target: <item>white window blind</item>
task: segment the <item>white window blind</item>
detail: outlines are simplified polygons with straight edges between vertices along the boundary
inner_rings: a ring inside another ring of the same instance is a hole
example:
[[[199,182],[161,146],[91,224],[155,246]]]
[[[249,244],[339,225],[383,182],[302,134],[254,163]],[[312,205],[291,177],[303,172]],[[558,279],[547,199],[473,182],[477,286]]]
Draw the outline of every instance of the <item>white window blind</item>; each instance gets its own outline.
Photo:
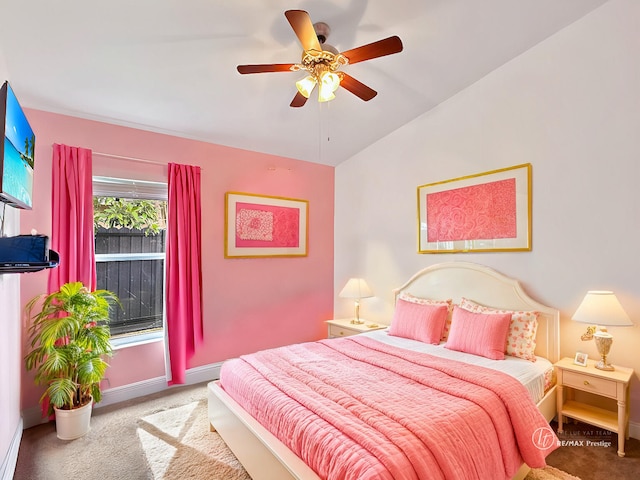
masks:
[[[114,197],[134,199],[166,200],[168,197],[168,188],[166,183],[149,181],[126,179],[97,176],[93,176],[93,195],[103,197]]]

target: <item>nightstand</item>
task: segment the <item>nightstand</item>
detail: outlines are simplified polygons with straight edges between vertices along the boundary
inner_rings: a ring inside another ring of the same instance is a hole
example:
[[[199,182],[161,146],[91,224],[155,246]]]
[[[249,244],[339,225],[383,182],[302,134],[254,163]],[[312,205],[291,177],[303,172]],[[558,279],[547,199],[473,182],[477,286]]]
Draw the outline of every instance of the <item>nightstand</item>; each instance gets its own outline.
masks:
[[[358,334],[369,331],[387,328],[387,325],[379,324],[364,320],[364,323],[358,324],[351,323],[351,319],[335,319],[331,320],[327,320],[326,322],[328,326],[328,338],[344,337]]]
[[[616,366],[614,371],[606,371],[595,368],[596,361],[588,360],[586,367],[574,364],[572,358],[564,358],[555,364],[557,376],[557,398],[558,434],[563,432],[563,415],[610,431],[618,433],[618,455],[622,458],[625,454],[624,450],[625,440],[629,434],[629,383],[633,373],[633,369]],[[615,399],[618,407],[616,412],[597,407],[573,400],[573,390],[578,390],[591,393],[600,396]]]

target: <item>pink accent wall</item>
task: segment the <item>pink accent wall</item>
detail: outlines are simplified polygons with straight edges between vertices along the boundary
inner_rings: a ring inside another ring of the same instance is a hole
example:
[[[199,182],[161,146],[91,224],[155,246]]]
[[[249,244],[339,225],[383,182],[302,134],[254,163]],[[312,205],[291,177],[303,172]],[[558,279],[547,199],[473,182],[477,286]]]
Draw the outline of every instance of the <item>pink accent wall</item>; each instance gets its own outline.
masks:
[[[51,234],[50,196],[52,143],[59,143],[88,148],[92,151],[153,160],[160,166],[93,155],[94,174],[147,180],[166,181],[168,161],[202,166],[204,326],[205,341],[189,367],[203,366],[260,349],[322,338],[327,334],[323,321],[333,316],[333,259],[334,167],[269,155],[40,111],[27,109],[26,113],[36,135],[36,149],[34,209],[21,216],[21,233],[29,233],[33,228],[44,234]],[[309,200],[309,253],[307,257],[289,258],[224,259],[224,200],[227,191],[244,192]],[[161,343],[120,349],[113,358],[107,375],[110,388],[164,375],[164,361]],[[21,305],[46,289],[47,272],[39,272],[21,276]],[[41,389],[34,386],[31,378],[24,371],[22,409],[37,405]]]

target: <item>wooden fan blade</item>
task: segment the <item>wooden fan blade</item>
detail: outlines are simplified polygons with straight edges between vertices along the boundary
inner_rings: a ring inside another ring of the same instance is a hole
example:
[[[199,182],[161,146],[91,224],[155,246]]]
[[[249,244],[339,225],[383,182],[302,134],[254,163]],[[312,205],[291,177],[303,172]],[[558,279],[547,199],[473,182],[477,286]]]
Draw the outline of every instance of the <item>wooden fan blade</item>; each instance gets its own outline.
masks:
[[[343,72],[343,77],[341,81],[340,86],[344,88],[360,98],[365,101],[369,101],[377,95],[377,92],[349,75]]]
[[[274,72],[291,71],[291,67],[295,64],[269,64],[247,65],[240,65],[236,68],[240,74],[248,74],[261,73]]]
[[[295,96],[290,105],[290,106],[295,108],[304,106],[307,100],[307,98],[299,92],[297,92],[296,96]]]
[[[285,15],[291,26],[298,38],[304,50],[311,50],[322,51],[322,48],[318,39],[308,12],[301,10],[290,10],[285,11]]]
[[[349,64],[352,64],[367,60],[401,52],[403,49],[402,40],[397,36],[393,36],[340,53],[349,59]]]

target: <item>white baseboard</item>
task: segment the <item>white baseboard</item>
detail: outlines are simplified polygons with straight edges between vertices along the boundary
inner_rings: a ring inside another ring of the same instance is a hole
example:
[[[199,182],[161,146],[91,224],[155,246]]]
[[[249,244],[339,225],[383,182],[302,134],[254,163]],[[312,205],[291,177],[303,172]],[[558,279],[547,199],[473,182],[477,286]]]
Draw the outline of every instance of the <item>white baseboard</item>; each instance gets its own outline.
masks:
[[[629,436],[636,439],[640,439],[640,423],[634,422],[630,422],[629,425]]]
[[[193,368],[186,371],[186,384],[190,385],[200,383],[212,381],[220,379],[220,369],[222,365],[222,361],[217,363],[211,364]]]
[[[94,405],[94,408],[98,408],[147,395],[163,391],[174,387],[168,387],[166,377],[157,377],[131,384],[104,390],[101,402]],[[223,363],[215,363],[187,370],[185,377],[185,385],[190,385],[219,379],[220,368]]]
[[[21,443],[23,427],[23,420],[20,419],[8,450],[7,454],[0,465],[0,478],[3,480],[12,480],[14,476],[18,455],[20,443]]]
[[[101,402],[94,405],[95,409],[132,399],[159,392],[172,388],[167,385],[167,381],[165,377],[158,377],[114,388],[106,389],[102,392],[102,398]],[[186,373],[185,385],[190,385],[219,379],[220,369],[222,362],[188,369]],[[41,423],[45,423],[49,420],[41,417],[41,411],[40,406],[35,406],[22,411],[22,415],[24,428],[29,428]]]

